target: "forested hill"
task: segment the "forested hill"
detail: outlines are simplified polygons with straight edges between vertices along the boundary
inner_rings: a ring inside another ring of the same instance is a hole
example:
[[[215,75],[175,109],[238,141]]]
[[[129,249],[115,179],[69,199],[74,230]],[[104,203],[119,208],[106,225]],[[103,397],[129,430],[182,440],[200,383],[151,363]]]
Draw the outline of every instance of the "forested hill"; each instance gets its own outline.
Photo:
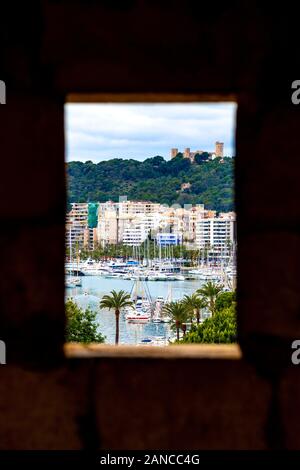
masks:
[[[225,157],[222,164],[219,158],[212,161],[203,161],[199,159],[194,164],[180,155],[167,162],[163,157],[157,156],[149,158],[142,162],[135,160],[114,159],[101,162],[96,164],[90,161],[84,162],[71,162],[67,163],[68,185],[68,202],[104,202],[108,200],[118,201],[119,196],[126,196],[131,200],[146,200],[168,204],[205,204],[206,208],[222,211],[228,211],[233,210],[233,175],[234,159]],[[191,183],[191,188],[181,190],[182,183]]]

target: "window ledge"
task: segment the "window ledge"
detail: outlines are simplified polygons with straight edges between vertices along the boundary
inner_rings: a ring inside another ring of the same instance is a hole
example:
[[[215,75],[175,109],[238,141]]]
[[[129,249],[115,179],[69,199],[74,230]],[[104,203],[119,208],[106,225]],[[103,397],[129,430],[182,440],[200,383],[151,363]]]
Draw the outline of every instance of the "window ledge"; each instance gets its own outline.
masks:
[[[122,345],[116,346],[112,345],[94,344],[86,345],[75,343],[66,343],[64,346],[64,351],[67,358],[128,358],[132,359],[139,358],[162,359],[229,359],[234,360],[241,359],[242,356],[240,348],[237,344],[232,345],[206,344],[200,345],[196,344],[184,345],[177,345],[165,347],[143,346],[134,346]]]

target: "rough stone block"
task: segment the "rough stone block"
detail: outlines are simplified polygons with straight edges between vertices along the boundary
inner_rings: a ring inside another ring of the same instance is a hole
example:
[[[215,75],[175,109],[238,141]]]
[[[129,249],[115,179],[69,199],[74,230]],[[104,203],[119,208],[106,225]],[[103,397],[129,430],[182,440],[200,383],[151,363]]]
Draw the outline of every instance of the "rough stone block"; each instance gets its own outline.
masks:
[[[22,359],[30,350],[33,358],[40,359],[44,353],[51,356],[51,351],[61,347],[64,341],[64,326],[65,322],[64,301],[64,226],[21,226],[17,225],[12,228],[8,227],[8,232],[0,237],[0,256],[5,273],[0,284],[0,325],[1,339],[7,343],[7,353],[10,358],[17,355]],[[40,349],[40,354],[36,351]]]
[[[300,446],[300,430],[299,413],[300,377],[300,366],[295,365],[287,369],[283,375],[279,387],[279,392],[280,414],[283,428],[284,440],[284,448],[290,450],[299,450]],[[300,339],[299,335],[297,339]]]
[[[96,390],[98,431],[102,448],[119,449],[266,449],[265,428],[268,412],[268,403],[270,396],[270,389],[268,383],[257,377],[253,369],[241,360],[146,360],[101,360],[98,367]]]
[[[80,364],[74,360],[73,363],[53,370],[38,371],[28,370],[12,365],[1,366],[0,395],[0,411],[1,415],[0,438],[0,450],[48,450],[79,449],[83,447],[81,423],[87,409],[88,385],[90,368],[87,360]]]
[[[257,96],[249,94],[248,100],[244,97],[238,108],[237,119],[237,168],[236,195],[240,228],[244,228],[249,231],[264,230],[268,227],[272,230],[280,229],[295,230],[300,216],[300,188],[297,168],[299,157],[299,140],[300,110],[290,102],[283,106],[277,106],[272,103],[261,102]],[[291,93],[289,81],[281,84],[286,90],[286,96],[289,100]]]
[[[241,237],[238,256],[238,317],[240,334],[243,338],[252,334],[271,335],[281,338],[287,338],[300,337],[300,314],[299,267],[300,261],[299,248],[300,238],[298,234],[280,232],[278,233],[267,232],[254,234]]]
[[[14,93],[7,87],[7,104],[0,107],[1,150],[3,158],[1,164],[0,205],[0,213],[2,222],[13,223],[24,218],[29,218],[39,224],[48,223],[51,219],[64,222],[65,183],[64,160],[64,117],[63,100],[59,97],[28,96]]]

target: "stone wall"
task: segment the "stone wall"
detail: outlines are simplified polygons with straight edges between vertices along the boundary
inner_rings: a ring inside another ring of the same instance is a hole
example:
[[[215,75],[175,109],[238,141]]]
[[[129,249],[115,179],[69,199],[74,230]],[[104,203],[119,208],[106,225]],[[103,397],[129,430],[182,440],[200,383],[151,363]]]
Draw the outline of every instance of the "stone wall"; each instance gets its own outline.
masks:
[[[0,335],[7,345],[7,365],[0,368],[0,447],[4,449],[156,448],[241,449],[299,448],[297,395],[300,385],[298,368],[290,366],[290,342],[300,335],[300,292],[298,278],[300,260],[298,220],[300,216],[298,170],[300,110],[291,104],[291,81],[298,78],[296,72],[300,60],[296,50],[297,14],[283,5],[265,8],[257,1],[230,1],[217,8],[214,3],[191,1],[87,1],[11,2],[1,7],[0,42],[1,56],[0,77],[7,85],[7,104],[0,108],[2,164],[0,191],[1,240]],[[64,326],[64,226],[65,199],[64,146],[64,103],[70,93],[78,99],[80,93],[101,94],[102,98],[130,99],[127,94],[134,93],[141,100],[172,99],[172,92],[186,99],[226,100],[235,96],[238,103],[236,189],[238,224],[238,307],[239,337],[244,359],[205,358],[161,360],[157,358],[65,358],[63,354]]]

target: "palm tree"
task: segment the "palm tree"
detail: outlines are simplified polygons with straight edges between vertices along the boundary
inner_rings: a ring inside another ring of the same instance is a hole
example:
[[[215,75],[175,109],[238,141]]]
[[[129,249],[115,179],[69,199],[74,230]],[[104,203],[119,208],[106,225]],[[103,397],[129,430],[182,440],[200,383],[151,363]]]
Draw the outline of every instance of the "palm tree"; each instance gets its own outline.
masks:
[[[202,286],[203,287],[199,289],[195,292],[208,301],[208,306],[211,312],[213,316],[215,312],[215,305],[216,299],[219,294],[223,289],[223,285],[221,285],[211,281],[208,281],[207,283]]]
[[[188,315],[188,311],[186,305],[181,301],[173,301],[166,304],[163,309],[164,313],[165,313],[171,317],[172,321],[172,326],[176,329],[177,335],[177,340],[179,340],[179,332],[180,328],[182,328],[185,333],[184,327],[183,329],[182,326],[186,323]]]
[[[207,307],[207,300],[203,297],[199,297],[198,293],[193,293],[191,296],[185,295],[183,299],[183,302],[186,306],[187,310],[191,313],[192,318],[192,320],[194,316],[196,316],[196,320],[198,325],[200,323],[201,315],[201,310]]]
[[[122,290],[118,292],[113,290],[109,293],[112,295],[104,295],[100,302],[100,310],[105,308],[109,309],[114,309],[115,313],[116,322],[115,343],[117,346],[119,342],[119,318],[121,309],[128,306],[132,306],[132,302],[130,299],[130,294],[129,294]]]

